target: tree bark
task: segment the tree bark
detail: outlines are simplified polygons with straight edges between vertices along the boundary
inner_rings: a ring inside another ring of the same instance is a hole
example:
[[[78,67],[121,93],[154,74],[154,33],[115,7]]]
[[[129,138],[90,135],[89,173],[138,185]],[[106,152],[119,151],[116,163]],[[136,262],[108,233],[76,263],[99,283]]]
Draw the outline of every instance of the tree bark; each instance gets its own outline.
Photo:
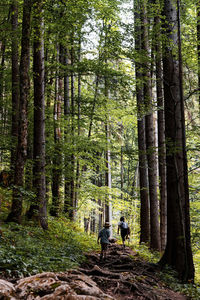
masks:
[[[199,111],[199,116],[200,114],[200,1],[198,0],[197,3],[197,51],[198,67],[198,89]]]
[[[156,82],[157,104],[158,110],[157,114],[158,122],[157,120],[158,128],[158,152],[159,174],[160,206],[160,227],[161,247],[162,252],[166,247],[167,226],[167,205],[166,182],[166,160],[165,137],[165,130],[164,109],[163,86],[162,62],[161,43],[161,38],[160,34],[161,26],[160,17],[156,15],[154,22],[155,22],[154,26],[155,48],[156,73]]]
[[[146,113],[145,120],[146,147],[147,154],[148,170],[149,189],[150,205],[150,249],[160,250],[160,238],[159,215],[158,208],[157,183],[157,166],[156,147],[155,142],[154,121],[153,117],[152,104],[150,68],[150,62],[148,36],[148,30],[147,7],[147,0],[143,0],[143,5],[141,11],[142,33],[142,38],[141,40],[142,48],[146,56],[143,75],[144,77],[144,100]]]
[[[82,73],[78,72],[78,95],[77,99],[78,113],[78,121],[77,119],[78,125],[78,137],[80,137],[81,131],[80,120],[81,122],[81,74]],[[80,186],[80,163],[78,158],[77,157],[76,168],[76,180],[75,197],[75,208],[79,207],[78,206],[78,194]],[[78,61],[80,64],[81,60],[81,37],[79,37],[78,55]]]
[[[64,137],[65,145],[69,144],[69,134],[71,130],[70,129],[70,89],[69,76],[67,72],[65,70],[64,77],[64,114],[65,124]],[[69,172],[70,168],[70,156],[68,152],[69,151],[65,151],[65,156],[64,161],[65,159],[64,174],[65,180],[64,195],[65,193],[64,200],[64,212],[68,214],[70,210],[70,188],[71,190],[70,181],[70,176]],[[69,56],[67,49],[66,48],[64,55],[64,65],[67,66],[69,65],[69,60],[68,56]]]
[[[43,30],[42,11],[43,1],[39,0],[35,0],[33,8],[34,8],[34,33],[33,56],[33,68],[34,90],[34,136],[33,157],[34,161],[33,174],[33,189],[35,190],[37,199],[37,205],[39,205],[39,217],[40,223],[43,229],[48,229],[47,216],[46,189],[45,172],[45,108],[44,85],[44,53]]]
[[[70,163],[70,192],[71,190],[70,197],[70,201],[69,218],[74,221],[76,212],[75,209],[75,157],[74,153],[75,137],[75,122],[74,117],[75,119],[75,97],[74,92],[75,88],[74,83],[74,69],[73,71],[75,57],[74,56],[74,31],[71,35],[71,49],[70,53],[71,59],[71,64],[72,68],[70,76],[71,78],[71,141],[73,149],[72,151]]]
[[[60,188],[61,180],[62,168],[61,170],[62,164],[61,142],[61,107],[62,95],[63,81],[62,79],[60,70],[58,70],[57,73],[55,84],[55,92],[54,113],[54,149],[53,160],[52,181],[52,205],[50,211],[51,215],[53,216],[57,216],[59,215],[60,205]],[[57,60],[61,65],[62,61],[63,49],[60,43],[57,47]]]
[[[20,73],[20,93],[19,116],[20,114],[19,126],[18,143],[17,148],[15,168],[13,194],[11,211],[7,218],[7,221],[21,222],[22,204],[23,195],[24,175],[24,167],[26,159],[27,151],[27,106],[30,86],[29,81],[29,71],[30,49],[30,26],[31,8],[32,0],[25,0],[23,6],[22,36],[21,47]]]
[[[107,193],[105,201],[105,221],[111,223],[112,221],[112,211],[111,200],[110,191],[112,186],[111,175],[111,160],[110,139],[110,127],[109,116],[107,110],[107,106],[109,95],[108,78],[107,74],[105,74],[104,79],[104,86],[105,106],[105,112],[106,110],[105,117],[105,136],[106,140],[105,159],[105,165],[106,169],[105,176],[105,185],[108,189],[107,188]],[[108,61],[107,56],[106,50],[107,52],[108,34],[109,28],[105,23],[103,26],[105,29],[105,51],[104,55],[105,59],[105,63],[106,65]],[[112,227],[111,229],[111,236],[112,234]]]
[[[182,83],[181,47],[180,40],[180,33],[179,10],[175,2],[170,0],[164,0],[164,13],[166,20],[165,28],[167,35],[167,40],[163,46],[164,51],[163,56],[164,84],[165,116],[166,138],[167,142],[166,149],[167,177],[167,209],[168,213],[167,222],[167,245],[163,256],[159,263],[162,265],[171,265],[178,273],[180,279],[184,282],[194,281],[194,268],[191,248],[190,235],[189,200],[188,180],[187,171],[187,158],[185,148],[185,132],[184,109]],[[177,55],[177,50],[179,50],[179,55]]]
[[[11,145],[11,172],[12,180],[11,180],[13,183],[14,170],[16,155],[16,151],[18,135],[19,110],[19,99],[20,95],[19,86],[19,55],[18,50],[19,46],[18,29],[18,2],[17,0],[13,0],[11,6],[11,14],[12,36],[12,119],[11,138],[12,136]]]
[[[109,124],[107,123],[105,127],[106,135],[106,139],[107,147],[105,155],[106,165],[105,182],[105,186],[108,188],[106,197],[105,210],[105,220],[108,222],[112,222],[112,212],[111,201],[110,190],[112,186],[111,179],[111,164],[110,145],[110,139]]]
[[[150,208],[149,205],[148,182],[148,171],[147,166],[146,147],[145,128],[144,109],[143,92],[142,75],[140,70],[141,66],[137,60],[135,63],[136,81],[136,95],[137,99],[138,121],[137,125],[138,129],[138,140],[139,162],[139,171],[140,193],[140,200],[141,204],[140,213],[140,243],[149,243],[150,239],[150,217],[149,212]],[[135,23],[135,50],[139,53],[141,50],[141,29],[139,12],[140,8],[139,1],[135,1],[135,13],[134,17]]]

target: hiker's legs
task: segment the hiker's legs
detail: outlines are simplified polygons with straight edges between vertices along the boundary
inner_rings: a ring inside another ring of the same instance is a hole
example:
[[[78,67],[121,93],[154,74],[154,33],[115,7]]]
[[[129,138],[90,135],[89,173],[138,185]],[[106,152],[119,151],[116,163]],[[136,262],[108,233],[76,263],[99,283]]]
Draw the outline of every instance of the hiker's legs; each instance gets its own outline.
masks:
[[[102,260],[103,256],[103,244],[101,242],[101,247],[100,260]]]
[[[109,244],[103,243],[101,243],[101,247],[100,260],[103,258],[105,259],[106,258],[106,254],[107,246]]]
[[[123,246],[123,251],[125,248],[125,239],[122,240]]]
[[[124,250],[125,248],[125,243],[126,231],[124,230],[125,231],[121,231],[121,235],[123,247]]]
[[[108,244],[106,242],[104,245],[104,259],[106,259],[107,251]]]

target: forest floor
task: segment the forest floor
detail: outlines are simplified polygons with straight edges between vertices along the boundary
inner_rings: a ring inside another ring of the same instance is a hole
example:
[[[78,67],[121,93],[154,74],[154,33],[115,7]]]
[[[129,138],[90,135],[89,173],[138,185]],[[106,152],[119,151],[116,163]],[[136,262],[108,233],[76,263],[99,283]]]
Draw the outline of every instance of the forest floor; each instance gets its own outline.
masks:
[[[70,270],[63,272],[46,272],[23,278],[5,278],[0,279],[0,299],[6,300],[8,299],[17,300],[19,299],[34,300],[128,300],[132,299],[143,300],[183,300],[190,299],[185,296],[173,291],[162,281],[159,268],[154,264],[150,264],[139,257],[139,255],[128,247],[123,251],[122,245],[115,244],[111,244],[107,252],[107,256],[105,260],[100,261],[100,256],[99,252],[91,252],[85,254],[87,259],[79,268]]]
[[[140,299],[151,300],[185,300],[189,298],[179,293],[173,291],[164,284],[159,275],[160,270],[155,264],[151,264],[141,259],[131,248],[127,247],[123,251],[123,245],[111,244],[108,250],[107,256],[105,260],[100,261],[99,253],[92,253],[86,254],[87,258],[87,262],[80,269],[80,271],[90,276],[97,284],[100,289],[105,293],[113,297],[113,299],[120,300]]]

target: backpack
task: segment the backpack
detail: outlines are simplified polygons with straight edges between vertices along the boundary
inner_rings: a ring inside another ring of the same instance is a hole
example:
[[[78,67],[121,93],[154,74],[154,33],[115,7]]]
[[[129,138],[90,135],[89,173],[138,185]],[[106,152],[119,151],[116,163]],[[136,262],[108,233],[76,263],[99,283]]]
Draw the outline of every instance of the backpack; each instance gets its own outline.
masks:
[[[120,228],[123,229],[127,229],[125,222],[122,221],[120,225]]]

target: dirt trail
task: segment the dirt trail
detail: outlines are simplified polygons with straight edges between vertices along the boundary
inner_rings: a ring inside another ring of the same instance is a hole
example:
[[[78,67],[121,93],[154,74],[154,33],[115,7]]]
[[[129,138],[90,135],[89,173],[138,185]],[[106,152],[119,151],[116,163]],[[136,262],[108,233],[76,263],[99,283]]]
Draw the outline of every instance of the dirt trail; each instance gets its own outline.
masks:
[[[78,269],[66,270],[66,272],[45,272],[27,277],[10,281],[4,279],[0,279],[0,299],[25,300],[123,300],[135,299],[146,300],[186,300],[186,297],[174,292],[166,287],[159,278],[159,269],[155,265],[147,263],[139,258],[128,246],[123,253],[122,246],[113,244],[109,248],[106,260],[100,261],[100,257],[99,253],[94,253],[86,254],[88,260]]]
[[[96,282],[98,286],[104,293],[108,294],[117,300],[143,299],[148,300],[185,300],[189,299],[183,295],[176,293],[165,286],[164,285],[159,278],[158,273],[159,271],[157,266],[153,264],[147,263],[137,257],[136,253],[132,251],[129,247],[126,247],[124,253],[121,245],[114,244],[109,247],[106,260],[100,261],[98,253],[86,254],[88,261],[81,266],[80,271],[91,277],[92,280]]]

